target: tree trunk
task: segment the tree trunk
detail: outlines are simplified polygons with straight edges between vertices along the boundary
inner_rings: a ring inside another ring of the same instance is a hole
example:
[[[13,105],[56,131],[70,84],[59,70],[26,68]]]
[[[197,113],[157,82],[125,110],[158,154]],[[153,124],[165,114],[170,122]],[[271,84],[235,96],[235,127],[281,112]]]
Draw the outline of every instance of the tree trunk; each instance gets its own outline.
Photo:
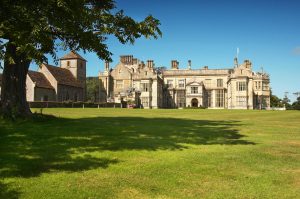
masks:
[[[6,54],[4,62],[4,66],[2,79],[1,98],[1,114],[6,118],[19,118],[30,117],[32,113],[31,112],[28,104],[26,100],[26,77],[28,72],[29,66],[31,61],[26,58],[26,54],[21,54],[17,53],[16,47],[11,43],[9,43],[6,48]]]

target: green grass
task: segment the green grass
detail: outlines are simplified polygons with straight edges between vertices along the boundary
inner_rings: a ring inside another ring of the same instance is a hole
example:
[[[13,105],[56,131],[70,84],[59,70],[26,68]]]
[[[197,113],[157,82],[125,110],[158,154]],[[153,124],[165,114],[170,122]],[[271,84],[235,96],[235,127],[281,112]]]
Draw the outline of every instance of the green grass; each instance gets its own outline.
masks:
[[[155,110],[111,109],[44,109],[43,113],[58,116],[55,118],[41,119],[37,121],[15,122],[0,121],[0,198],[53,198],[57,199],[98,198],[255,198],[300,198],[300,111],[281,111],[201,110]]]

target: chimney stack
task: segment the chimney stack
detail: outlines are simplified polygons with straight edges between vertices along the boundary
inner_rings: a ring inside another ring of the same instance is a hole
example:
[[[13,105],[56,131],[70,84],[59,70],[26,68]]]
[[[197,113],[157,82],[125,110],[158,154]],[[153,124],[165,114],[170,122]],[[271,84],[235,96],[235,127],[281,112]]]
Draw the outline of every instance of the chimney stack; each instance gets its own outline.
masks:
[[[178,69],[179,62],[176,60],[172,60],[171,63],[171,68],[174,69]]]
[[[249,69],[253,68],[252,67],[252,62],[251,64],[250,60],[245,60],[244,63],[245,63],[245,67]]]
[[[153,68],[154,64],[154,61],[152,60],[147,60],[147,67],[152,68]]]
[[[124,64],[129,65],[133,65],[133,55],[122,55],[124,56],[120,56],[120,61]]]

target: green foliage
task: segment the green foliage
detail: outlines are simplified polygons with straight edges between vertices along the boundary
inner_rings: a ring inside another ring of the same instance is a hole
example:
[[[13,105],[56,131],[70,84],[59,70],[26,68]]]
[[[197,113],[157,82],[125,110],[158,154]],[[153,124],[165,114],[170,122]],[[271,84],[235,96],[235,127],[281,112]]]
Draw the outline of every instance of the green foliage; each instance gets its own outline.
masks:
[[[273,107],[283,107],[283,104],[281,99],[275,95],[271,94],[270,99],[270,106]]]
[[[100,82],[98,77],[89,77],[87,78],[86,79],[86,99],[87,101],[97,103],[99,99],[99,92]]]
[[[300,97],[298,97],[296,102],[293,103],[292,106],[294,110],[300,110]]]
[[[72,109],[52,108],[43,110],[43,114],[52,114],[58,118],[36,115],[37,119],[25,121],[9,122],[0,120],[0,198],[79,198],[229,198],[299,198],[300,160],[300,125],[299,121],[300,111],[264,111],[242,110],[185,110],[165,110],[125,109],[115,108],[106,109],[88,108]]]
[[[82,49],[85,51],[95,51],[100,59],[111,60],[111,55],[106,44],[107,36],[114,35],[122,43],[134,43],[135,39],[143,36],[147,38],[157,38],[162,35],[159,28],[160,22],[150,15],[140,22],[136,21],[130,17],[125,15],[122,10],[117,10],[115,1],[111,0],[103,0],[99,1],[91,0],[47,0],[43,1],[21,0],[0,0],[0,59],[5,59],[13,61],[9,52],[5,52],[6,46],[10,44],[17,47],[17,55],[26,54],[27,60],[35,60],[38,64],[46,60],[45,54],[49,54],[56,58],[56,50],[59,48],[77,50]]]

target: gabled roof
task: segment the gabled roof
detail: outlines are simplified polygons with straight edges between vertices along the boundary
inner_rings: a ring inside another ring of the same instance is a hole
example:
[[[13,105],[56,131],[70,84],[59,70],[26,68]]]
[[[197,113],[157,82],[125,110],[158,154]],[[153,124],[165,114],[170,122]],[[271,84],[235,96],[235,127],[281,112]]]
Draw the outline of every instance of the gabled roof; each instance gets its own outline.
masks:
[[[75,59],[80,59],[84,61],[87,61],[85,59],[76,52],[74,51],[70,51],[69,53],[65,55],[61,58],[60,59],[60,60]]]
[[[58,84],[71,86],[76,87],[80,87],[82,88],[83,86],[73,75],[68,69],[58,67],[46,64],[43,65],[46,67],[56,80],[57,80]]]
[[[28,71],[28,74],[31,79],[35,84],[36,87],[52,89],[54,89],[43,73],[34,71]]]

